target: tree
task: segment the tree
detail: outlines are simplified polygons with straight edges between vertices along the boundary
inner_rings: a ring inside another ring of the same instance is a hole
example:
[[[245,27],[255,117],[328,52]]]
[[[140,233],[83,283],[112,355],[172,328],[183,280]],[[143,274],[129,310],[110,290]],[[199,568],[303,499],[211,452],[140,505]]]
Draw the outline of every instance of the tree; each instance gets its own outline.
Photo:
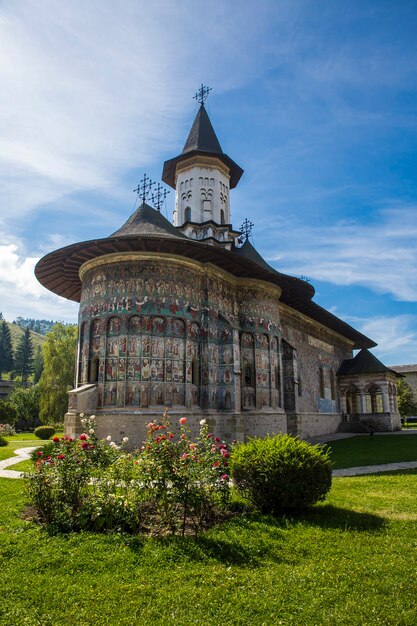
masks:
[[[10,329],[6,321],[2,320],[0,323],[0,381],[2,378],[2,373],[10,371],[13,369],[14,363],[12,346]]]
[[[14,425],[17,419],[17,412],[15,407],[13,403],[8,400],[0,400],[0,423]]]
[[[40,394],[39,385],[34,385],[29,387],[17,386],[13,389],[8,398],[9,403],[15,408],[17,415],[18,426],[24,430],[28,430],[35,427],[39,422],[39,410]]]
[[[67,391],[73,388],[74,384],[77,332],[77,326],[68,326],[58,322],[46,336],[46,341],[43,346],[44,368],[39,382],[40,392],[40,419],[45,423],[61,421],[67,410]]]
[[[18,343],[15,355],[15,368],[16,374],[21,376],[22,381],[26,382],[33,369],[33,346],[29,328],[26,328],[23,335]]]
[[[413,415],[417,415],[417,403],[412,390],[410,386],[406,383],[404,379],[400,378],[397,381],[397,393],[398,409],[401,416],[405,417]]]
[[[44,361],[42,351],[42,349],[40,345],[38,345],[35,355],[33,365],[34,380],[33,381],[35,385],[39,382],[44,366]]]

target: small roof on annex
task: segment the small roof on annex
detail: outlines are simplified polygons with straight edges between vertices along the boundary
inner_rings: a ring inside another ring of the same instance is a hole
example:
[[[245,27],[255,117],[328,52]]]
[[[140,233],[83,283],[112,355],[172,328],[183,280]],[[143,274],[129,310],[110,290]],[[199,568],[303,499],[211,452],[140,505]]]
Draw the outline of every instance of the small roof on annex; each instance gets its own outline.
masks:
[[[397,376],[401,376],[395,371],[386,366],[374,355],[368,349],[362,349],[354,358],[343,361],[337,373],[338,376],[349,375],[366,374],[387,373],[391,373]]]

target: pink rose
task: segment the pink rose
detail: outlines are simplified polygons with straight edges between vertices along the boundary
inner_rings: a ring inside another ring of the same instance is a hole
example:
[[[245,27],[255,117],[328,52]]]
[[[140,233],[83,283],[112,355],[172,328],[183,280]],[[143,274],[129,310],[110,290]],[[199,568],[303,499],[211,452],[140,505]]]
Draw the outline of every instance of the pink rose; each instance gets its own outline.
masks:
[[[223,474],[221,477],[222,480],[228,480],[229,478],[230,477],[226,474]]]
[[[228,458],[230,457],[230,453],[226,450],[223,447],[220,451],[220,452],[223,456],[224,458]]]
[[[84,441],[85,441],[89,438],[88,437],[86,433],[82,433],[79,437],[79,440]]]
[[[179,421],[180,425],[185,425],[187,423],[187,419],[186,417],[182,417]]]

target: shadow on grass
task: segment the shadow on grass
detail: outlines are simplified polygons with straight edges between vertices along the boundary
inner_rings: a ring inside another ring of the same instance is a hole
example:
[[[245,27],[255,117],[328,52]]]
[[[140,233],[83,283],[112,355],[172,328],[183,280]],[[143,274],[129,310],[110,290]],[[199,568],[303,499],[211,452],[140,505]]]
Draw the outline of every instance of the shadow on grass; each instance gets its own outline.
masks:
[[[349,531],[378,531],[385,527],[386,522],[383,517],[369,513],[359,512],[334,506],[328,503],[312,508],[298,516],[292,518],[292,521],[302,522],[307,525],[317,526],[323,528],[339,529]]]
[[[174,536],[154,538],[132,537],[127,540],[129,548],[146,561],[148,555],[158,559],[158,563],[167,565],[180,562],[199,562],[204,563],[214,560],[227,565],[235,565],[256,568],[268,561],[295,566],[303,561],[309,550],[307,538],[305,545],[301,542],[289,549],[287,531],[297,532],[297,527],[304,527],[300,532],[308,532],[308,527],[318,527],[324,529],[340,529],[346,531],[380,531],[386,523],[383,518],[375,515],[339,508],[329,504],[325,504],[313,508],[299,515],[275,517],[253,513],[238,516],[196,537],[182,537]]]

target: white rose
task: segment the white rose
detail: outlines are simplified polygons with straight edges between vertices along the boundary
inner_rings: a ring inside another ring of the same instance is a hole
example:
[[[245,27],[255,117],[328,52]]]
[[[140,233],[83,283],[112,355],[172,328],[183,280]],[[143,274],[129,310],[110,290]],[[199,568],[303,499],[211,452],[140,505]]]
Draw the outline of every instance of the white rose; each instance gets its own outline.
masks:
[[[95,429],[90,428],[89,431],[88,431],[90,435],[93,435],[95,431],[93,430]]]
[[[128,437],[124,437],[122,440],[122,441],[125,445],[129,440],[129,439]]]
[[[85,414],[84,413],[80,413],[80,418],[84,418]]]
[[[207,423],[205,419],[203,419],[199,421],[200,425],[201,426],[207,425],[205,424]]]
[[[110,441],[111,443],[112,439],[111,435],[108,435],[106,439],[109,443]]]

